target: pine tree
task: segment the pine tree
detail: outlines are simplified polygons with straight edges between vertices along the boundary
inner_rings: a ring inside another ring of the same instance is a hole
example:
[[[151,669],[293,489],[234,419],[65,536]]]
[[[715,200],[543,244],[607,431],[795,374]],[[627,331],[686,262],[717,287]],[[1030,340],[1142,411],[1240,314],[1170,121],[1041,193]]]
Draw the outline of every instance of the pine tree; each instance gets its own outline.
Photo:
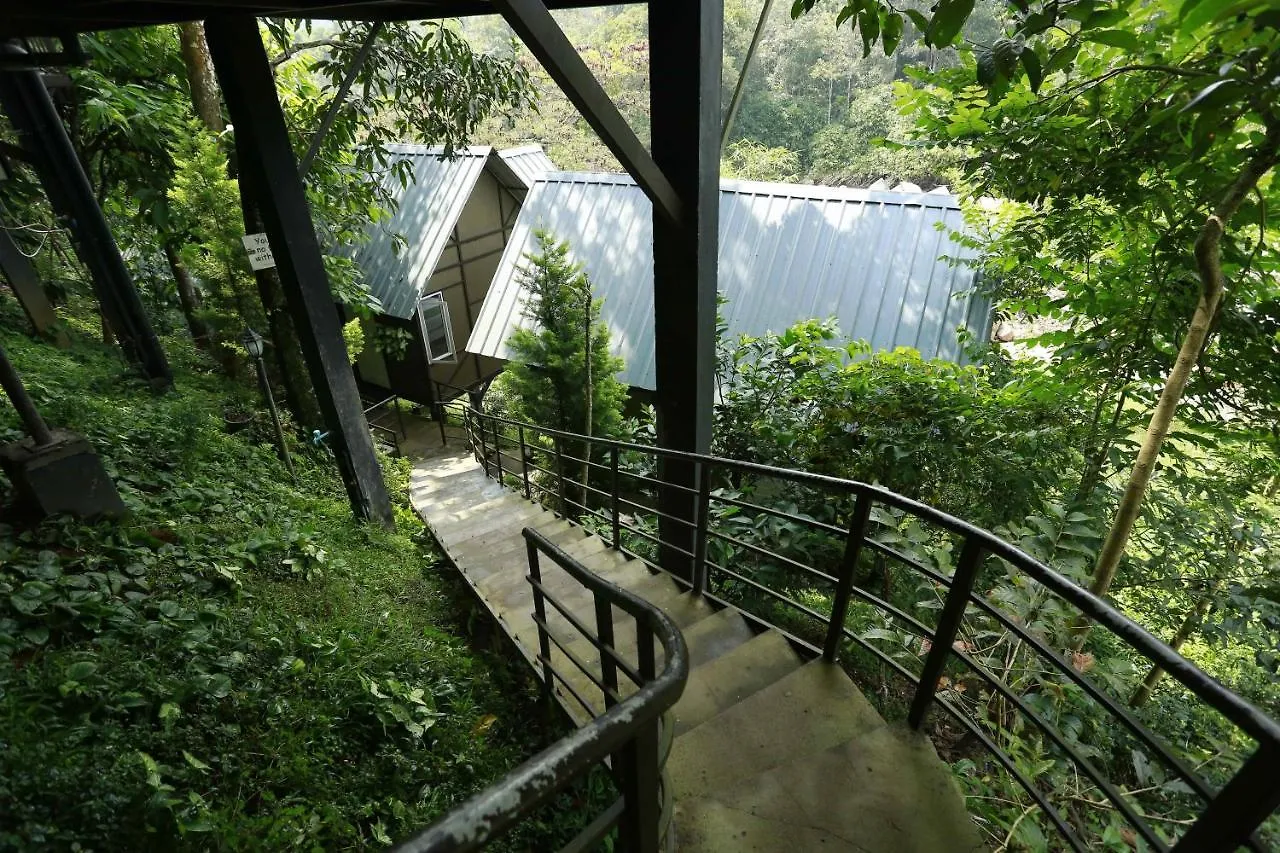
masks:
[[[525,256],[530,266],[521,280],[528,293],[523,315],[527,323],[514,331],[507,344],[515,356],[507,369],[509,385],[519,416],[535,424],[587,435],[609,437],[618,435],[627,388],[615,377],[623,367],[623,360],[611,354],[609,327],[599,319],[603,301],[594,297],[588,277],[569,257],[569,245],[545,231],[537,231],[538,251]]]
[[[596,298],[582,266],[569,260],[569,245],[545,231],[537,231],[538,251],[525,256],[529,266],[521,280],[528,293],[523,316],[527,322],[513,332],[507,343],[514,356],[506,371],[506,386],[512,397],[513,415],[538,425],[596,437],[616,437],[622,425],[626,386],[616,378],[625,363],[611,353],[609,327],[599,319],[603,300]],[[581,459],[588,459],[584,447],[577,442],[562,451]],[[587,464],[583,465],[581,483],[588,480]]]

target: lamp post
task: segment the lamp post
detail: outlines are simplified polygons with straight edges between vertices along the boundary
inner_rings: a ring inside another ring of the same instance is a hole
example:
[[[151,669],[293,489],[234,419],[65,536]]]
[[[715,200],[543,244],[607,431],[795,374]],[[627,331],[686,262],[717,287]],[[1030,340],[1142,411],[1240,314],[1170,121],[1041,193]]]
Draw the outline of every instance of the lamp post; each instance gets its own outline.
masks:
[[[271,414],[279,452],[291,477],[296,477],[288,450],[278,410],[272,394],[263,358],[264,350],[264,338],[251,328],[246,327],[242,340],[245,350],[254,361],[261,390],[267,402]]]

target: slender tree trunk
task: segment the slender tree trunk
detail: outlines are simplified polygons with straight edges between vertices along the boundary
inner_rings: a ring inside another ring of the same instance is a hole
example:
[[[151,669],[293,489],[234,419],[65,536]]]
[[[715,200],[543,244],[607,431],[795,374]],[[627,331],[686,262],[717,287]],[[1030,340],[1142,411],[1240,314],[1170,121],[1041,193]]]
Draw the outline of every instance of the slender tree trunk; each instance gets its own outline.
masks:
[[[177,289],[182,311],[192,337],[197,346],[203,349],[209,349],[208,330],[196,314],[200,304],[200,299],[191,275],[182,262],[172,241],[166,240],[163,246],[164,253],[169,264]]]
[[[1099,399],[1094,419],[1094,428],[1091,433],[1090,445],[1100,442],[1092,452],[1086,452],[1086,464],[1074,500],[1075,505],[1082,505],[1098,486],[1102,479],[1102,470],[1106,463],[1107,456],[1115,438],[1115,431],[1128,399],[1128,388],[1124,389],[1117,400],[1107,431],[1105,440],[1099,433],[1101,407],[1105,404],[1105,397]]]
[[[197,115],[205,126],[216,134],[226,129],[221,108],[221,101],[211,58],[205,38],[203,23],[195,21],[179,24],[181,50],[194,107]]]
[[[287,406],[299,424],[308,430],[325,428],[308,371],[302,358],[300,340],[292,318],[287,309],[278,272],[273,268],[255,271],[259,294],[267,320],[274,358],[285,393]],[[246,233],[260,233],[263,227],[258,208],[242,178],[240,182],[240,197]]]
[[[1225,583],[1225,574],[1213,581],[1209,588],[1204,592],[1190,612],[1185,617],[1169,643],[1171,649],[1178,651],[1199,627],[1207,614],[1215,596]],[[1130,705],[1135,708],[1142,707],[1150,698],[1155,688],[1165,673],[1162,667],[1155,665],[1149,671],[1143,682],[1130,699]]]
[[[1151,419],[1120,504],[1097,561],[1090,586],[1094,595],[1105,596],[1113,580],[1139,514],[1163,444],[1171,428],[1177,408],[1194,367],[1203,349],[1226,285],[1221,263],[1221,242],[1227,224],[1246,197],[1275,164],[1280,143],[1280,126],[1270,127],[1266,143],[1245,165],[1202,226],[1194,250],[1202,290],[1192,319]],[[1072,648],[1079,650],[1087,636],[1088,626],[1084,624],[1073,628]]]

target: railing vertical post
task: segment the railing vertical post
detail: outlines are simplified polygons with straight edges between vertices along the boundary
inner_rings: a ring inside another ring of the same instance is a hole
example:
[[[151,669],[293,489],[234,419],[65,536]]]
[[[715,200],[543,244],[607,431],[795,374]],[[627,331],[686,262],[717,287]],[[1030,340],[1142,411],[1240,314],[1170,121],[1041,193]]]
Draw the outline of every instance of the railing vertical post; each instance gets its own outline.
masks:
[[[606,688],[604,692],[604,705],[607,710],[615,705],[618,688],[617,668],[613,658],[605,652],[605,649],[614,649],[615,643],[612,604],[598,593],[594,595],[595,603],[595,613],[597,625],[597,637],[601,646],[600,658],[602,681]]]
[[[616,444],[611,446],[610,455],[611,487],[610,485],[611,502],[612,546],[615,550],[620,549],[620,518],[619,495],[619,449]]]
[[[661,802],[660,798],[661,774],[659,763],[659,722],[656,718],[642,725],[632,740],[627,742],[614,757],[614,767],[617,771],[617,782],[624,801],[624,810],[619,822],[618,837],[623,849],[632,853],[656,853],[660,848]],[[646,619],[636,618],[638,669],[642,685],[654,680],[656,667],[654,647],[655,639],[653,628]]]
[[[914,729],[920,728],[932,703],[938,682],[954,643],[980,566],[983,546],[977,537],[968,537],[965,542],[946,597],[908,716],[908,723]]]
[[[528,452],[523,424],[518,426],[519,434],[519,449],[521,461],[521,472],[525,499],[531,499],[531,490],[529,476]]]
[[[1274,769],[1280,760],[1280,746],[1273,742],[1262,744],[1209,803],[1206,809],[1172,849],[1172,853],[1228,853],[1243,846],[1256,829],[1280,806],[1280,785]]]
[[[537,584],[533,586],[534,613],[538,621],[539,656],[542,663],[544,688],[549,694],[553,687],[550,640],[547,631],[542,627],[547,624],[544,597],[540,589],[541,581],[538,550],[534,541],[526,537],[528,561],[530,574],[529,579]]]
[[[839,570],[828,630],[824,646],[823,657],[828,663],[836,661],[843,636],[854,576],[866,532],[872,500],[865,493],[859,492],[856,498],[849,526],[843,555]]]
[[[501,446],[501,435],[499,431],[500,427],[497,418],[491,418],[491,423],[494,441],[495,457],[495,462],[497,470],[497,482],[502,485],[503,477],[503,470],[501,458],[502,449]]]
[[[698,461],[696,472],[698,486],[697,506],[695,511],[696,523],[694,545],[693,587],[692,592],[695,597],[703,594],[707,587],[707,553],[709,522],[710,484],[711,477],[708,464],[704,461]]]
[[[568,516],[568,505],[566,501],[566,495],[565,480],[561,437],[557,435],[553,437],[558,485],[558,489],[560,504],[560,511],[563,516]]]

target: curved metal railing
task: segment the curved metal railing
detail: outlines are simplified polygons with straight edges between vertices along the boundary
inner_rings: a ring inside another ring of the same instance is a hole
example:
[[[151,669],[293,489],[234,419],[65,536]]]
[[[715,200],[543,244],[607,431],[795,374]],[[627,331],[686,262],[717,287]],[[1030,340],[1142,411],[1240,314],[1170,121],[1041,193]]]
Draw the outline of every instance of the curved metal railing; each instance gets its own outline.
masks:
[[[1257,831],[1280,804],[1280,725],[1101,599],[1027,553],[979,527],[879,486],[765,465],[578,435],[466,409],[459,412],[476,458],[491,476],[596,529],[615,547],[652,565],[673,574],[696,592],[732,605],[828,660],[859,651],[910,687],[908,723],[919,730],[934,704],[943,709],[961,734],[981,744],[1041,812],[1066,849],[1089,850],[1099,841],[1082,830],[1086,809],[1117,814],[1129,837],[1159,851],[1268,850]],[[1081,616],[1137,656],[1160,668],[1230,727],[1243,760],[1233,762],[1217,755],[1219,766],[1157,734],[1062,643],[1028,627],[987,594],[1000,576],[1033,588],[1044,608],[1074,614],[1065,624],[1079,624]],[[1005,748],[1007,731],[1016,726],[1039,732],[1043,743],[1100,797],[1063,805],[1042,785],[1037,772]],[[1117,724],[1100,733],[1112,742],[1105,749],[1068,735],[1050,717],[1038,692],[1064,690],[1102,710]],[[1016,686],[1010,673],[983,664],[975,648],[985,629],[1015,638],[1018,650],[1043,671],[1032,686]],[[905,605],[857,578],[885,567],[904,569],[929,591],[922,606]],[[694,517],[674,518],[659,508],[659,490],[687,492]],[[902,545],[897,532],[914,526],[938,546],[929,560]],[[658,471],[671,462],[695,466],[697,489],[664,481]],[[1163,767],[1164,784],[1138,784],[1128,764]],[[663,528],[692,532],[692,550],[663,535]],[[914,637],[918,645],[904,651],[884,644],[895,636]],[[768,535],[776,527],[794,542],[783,548]],[[935,553],[948,551],[957,558],[938,562]],[[898,634],[873,628],[888,623]]]
[[[667,750],[663,746],[659,722],[681,696],[689,674],[689,659],[684,639],[674,622],[656,606],[592,573],[536,530],[524,528],[536,617],[540,641],[539,659],[546,688],[550,688],[559,674],[553,668],[550,644],[555,637],[547,626],[547,603],[560,610],[599,652],[606,711],[532,758],[422,832],[396,846],[398,853],[461,853],[483,849],[576,780],[607,760],[621,795],[561,850],[592,850],[616,827],[620,850],[657,853],[670,814],[661,776]],[[539,556],[545,555],[592,594],[597,623],[594,635],[544,586]],[[635,620],[638,663],[633,669],[614,648],[613,611],[615,607]],[[624,699],[618,696],[618,671],[633,681],[637,691]],[[663,647],[663,671],[656,672],[654,639]]]

